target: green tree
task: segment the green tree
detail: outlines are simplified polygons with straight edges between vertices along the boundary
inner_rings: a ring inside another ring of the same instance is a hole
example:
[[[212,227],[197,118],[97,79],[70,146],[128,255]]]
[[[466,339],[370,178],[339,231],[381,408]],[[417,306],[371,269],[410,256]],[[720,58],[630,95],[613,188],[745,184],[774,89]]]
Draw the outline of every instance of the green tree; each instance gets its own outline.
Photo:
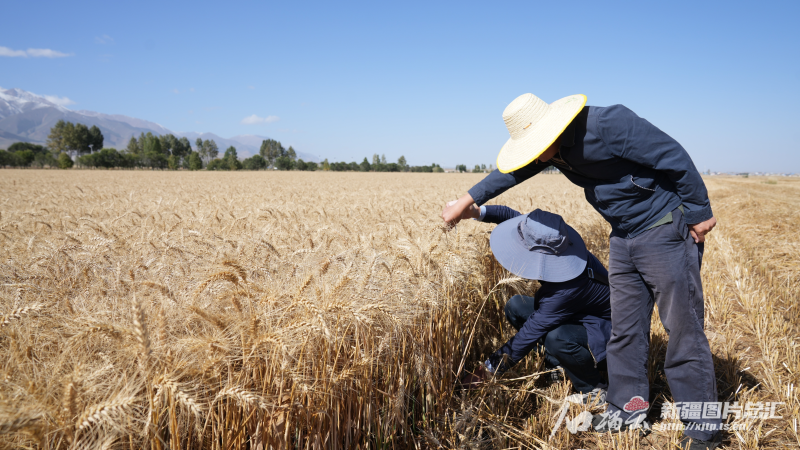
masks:
[[[77,163],[82,166],[91,167],[113,168],[118,167],[130,167],[132,160],[128,154],[118,152],[115,148],[104,148],[94,153],[81,156],[77,159]]]
[[[162,135],[158,138],[160,142],[162,151],[166,155],[175,155],[179,160],[187,155],[191,150],[191,146],[187,138],[183,137],[179,139],[175,136],[171,134],[165,134],[167,135]]]
[[[366,157],[365,157],[363,161],[360,164],[360,171],[365,172],[367,172],[371,170],[371,166]]]
[[[267,162],[259,153],[253,156],[242,161],[242,166],[244,170],[262,170],[267,168]]]
[[[322,170],[325,171],[330,171],[331,169],[330,162],[329,164],[327,157],[322,163]]]
[[[280,142],[272,139],[262,140],[262,142],[259,153],[266,161],[269,167],[270,166],[274,165],[278,157],[284,156],[286,152],[282,146]]]
[[[307,170],[308,166],[306,162],[301,159],[298,159],[295,164],[295,166],[296,170],[303,171]]]
[[[70,141],[71,146],[70,150],[74,151],[78,156],[86,153],[91,153],[93,140],[94,138],[91,133],[89,128],[85,125],[77,122],[74,126],[72,138]]]
[[[180,158],[184,158],[192,151],[190,141],[185,137],[181,137],[178,141],[175,148],[173,148],[172,153]]]
[[[385,165],[387,164],[387,162],[385,154],[382,154],[380,160],[380,164]]]
[[[229,170],[238,170],[242,168],[242,164],[238,159],[236,148],[234,146],[230,146],[225,152],[223,159]]]
[[[473,170],[471,171],[474,173],[482,173],[482,170],[480,166],[476,164]]]
[[[27,142],[16,142],[8,147],[7,151],[3,160],[4,162],[0,162],[0,166],[6,165],[19,166],[30,166],[35,167],[56,166],[56,162],[50,151],[44,146]]]
[[[88,139],[88,147],[90,148],[90,152],[100,151],[103,147],[104,141],[104,137],[100,129],[94,124],[88,131],[89,134]]]
[[[405,157],[401,155],[398,159],[397,164],[399,166],[399,170],[402,171],[407,171],[408,169],[408,165]]]
[[[217,143],[213,140],[203,140],[203,150],[205,154],[205,157],[209,159],[209,160],[217,158],[219,153]]]
[[[168,157],[167,158],[167,167],[171,170],[177,170],[180,166],[180,159],[177,155],[173,154]]]
[[[44,146],[27,142],[16,142],[7,148],[7,152],[13,152],[25,150],[31,150],[35,154],[43,153],[47,153],[48,149]]]
[[[293,170],[295,162],[287,156],[279,156],[275,161],[275,167],[279,170]]]
[[[23,150],[18,150],[13,153],[17,165],[22,167],[26,167],[30,165],[34,161],[35,157],[35,153],[29,149]]]
[[[295,161],[297,160],[297,155],[295,151],[291,145],[287,151],[286,150],[286,155],[290,160]]]
[[[35,153],[34,161],[31,164],[32,167],[37,167],[42,168],[47,166],[52,167],[57,167],[57,161],[49,151],[42,153]]]
[[[192,171],[201,170],[203,166],[202,159],[201,159],[198,152],[191,151],[185,159],[187,168]]]
[[[5,150],[0,150],[0,168],[7,166],[14,166],[15,164],[13,153]]]
[[[140,134],[139,142],[138,142],[141,147],[141,161],[144,166],[149,167],[162,169],[168,167],[167,156],[169,155],[163,151],[160,137],[154,135],[150,132]]]
[[[63,152],[70,154],[79,155],[89,153],[93,150],[97,150],[102,149],[103,137],[98,127],[94,126],[90,129],[85,125],[80,123],[76,124],[60,120],[52,127],[48,136],[47,146],[56,154]]]
[[[137,155],[141,152],[141,148],[138,141],[137,140],[134,136],[132,136],[126,148],[126,153],[133,155]]]
[[[206,170],[213,171],[230,170],[227,164],[224,160],[219,158],[215,158],[210,161],[209,162],[206,167]]]
[[[171,155],[173,153],[173,149],[178,145],[178,140],[174,135],[170,134],[165,134],[158,137],[162,151],[167,155]]]
[[[59,154],[68,150],[68,139],[71,137],[67,135],[75,128],[73,127],[68,127],[66,122],[64,120],[60,120],[52,127],[48,136],[47,145],[55,154]]]
[[[74,163],[73,162],[73,161],[70,157],[66,152],[61,152],[63,153],[60,153],[57,159],[58,167],[61,169],[68,169],[72,167]]]
[[[144,153],[151,152],[153,147],[152,141],[153,135],[150,131],[146,133],[142,132],[138,139],[138,144],[141,149],[141,152]]]

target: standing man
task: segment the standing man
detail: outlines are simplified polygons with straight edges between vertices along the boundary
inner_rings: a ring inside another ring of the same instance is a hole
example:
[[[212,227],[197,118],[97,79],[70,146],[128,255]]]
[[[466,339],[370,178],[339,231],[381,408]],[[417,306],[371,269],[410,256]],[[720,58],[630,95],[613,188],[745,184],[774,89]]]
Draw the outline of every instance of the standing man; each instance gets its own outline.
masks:
[[[511,137],[498,153],[497,169],[472,188],[454,204],[445,207],[441,215],[447,224],[455,224],[473,204],[480,205],[551,166],[557,168],[571,181],[584,189],[587,201],[611,224],[609,270],[612,318],[612,333],[607,349],[609,384],[607,414],[592,421],[598,431],[614,431],[641,426],[650,407],[646,364],[649,352],[650,320],[655,302],[659,307],[660,319],[670,337],[664,367],[674,402],[717,402],[716,380],[710,348],[704,332],[704,309],[700,271],[705,236],[716,225],[704,183],[687,152],[672,138],[622,105],[603,107],[585,106],[586,96],[574,95],[548,104],[532,94],[524,94],[513,101],[502,114]],[[687,420],[681,447],[693,449],[713,448],[720,419],[704,417]]]

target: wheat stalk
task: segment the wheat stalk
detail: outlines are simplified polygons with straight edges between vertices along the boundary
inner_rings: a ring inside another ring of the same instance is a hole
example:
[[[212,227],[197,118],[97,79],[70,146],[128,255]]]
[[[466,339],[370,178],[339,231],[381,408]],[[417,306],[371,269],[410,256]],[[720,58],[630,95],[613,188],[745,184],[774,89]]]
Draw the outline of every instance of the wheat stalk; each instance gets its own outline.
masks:
[[[135,401],[135,397],[131,396],[125,396],[114,400],[94,405],[87,409],[79,418],[76,423],[78,432],[94,424],[113,422],[114,418],[129,409]]]
[[[513,334],[503,314],[504,301],[516,293],[532,295],[538,285],[512,276],[496,263],[487,242],[491,226],[467,220],[448,232],[441,231],[441,203],[480,179],[479,175],[374,174],[241,172],[228,174],[136,171],[78,171],[82,191],[75,188],[75,171],[3,171],[0,186],[4,193],[0,229],[0,344],[0,436],[1,448],[232,448],[367,448],[379,441],[398,447],[487,448],[675,448],[681,432],[664,432],[649,442],[621,435],[612,438],[585,433],[571,434],[562,426],[548,442],[570,384],[537,385],[543,358],[531,354],[508,373],[472,391],[460,390],[455,373],[469,371]],[[800,183],[787,177],[772,184],[715,177],[706,181],[720,223],[709,236],[703,261],[704,321],[716,360],[720,401],[784,402],[777,412],[790,420],[756,420],[752,428],[731,434],[729,447],[778,449],[797,447],[798,440],[792,419],[800,409],[797,375],[800,371],[796,280],[800,274],[800,246],[791,226],[800,216]],[[503,194],[501,201],[523,213],[539,207],[559,214],[581,234],[589,250],[605,263],[608,255],[608,226],[586,203],[582,192],[559,175],[540,175]],[[667,335],[654,313],[648,368],[657,404],[671,396],[663,380]],[[579,408],[572,405],[566,413],[572,424]]]
[[[10,324],[11,321],[21,319],[22,316],[26,315],[39,310],[43,308],[43,304],[35,304],[15,309],[10,312],[2,318],[2,322],[0,322],[0,327],[4,327]]]

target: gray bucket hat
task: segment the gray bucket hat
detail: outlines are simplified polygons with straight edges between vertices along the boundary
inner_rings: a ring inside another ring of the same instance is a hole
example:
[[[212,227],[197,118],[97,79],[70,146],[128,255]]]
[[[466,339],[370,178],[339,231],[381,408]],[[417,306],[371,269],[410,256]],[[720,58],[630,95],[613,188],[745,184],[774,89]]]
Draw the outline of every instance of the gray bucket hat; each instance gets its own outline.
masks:
[[[531,213],[507,220],[498,225],[491,233],[490,246],[495,257],[504,268],[520,277],[551,282],[561,282],[570,280],[581,274],[587,266],[587,249],[580,235],[571,227],[566,224],[560,215],[537,209]]]

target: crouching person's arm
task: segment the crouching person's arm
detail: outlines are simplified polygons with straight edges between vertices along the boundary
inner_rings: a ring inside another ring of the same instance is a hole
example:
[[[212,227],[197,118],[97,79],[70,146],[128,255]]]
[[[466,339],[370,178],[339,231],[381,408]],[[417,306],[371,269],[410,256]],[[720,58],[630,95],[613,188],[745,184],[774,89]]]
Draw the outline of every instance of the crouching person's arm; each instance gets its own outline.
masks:
[[[498,224],[518,216],[521,214],[517,211],[507,206],[495,205],[486,205],[478,207],[474,202],[461,215],[460,220],[472,219],[484,222]],[[447,203],[450,206],[458,202],[458,200]]]
[[[575,309],[574,299],[557,296],[540,299],[540,305],[536,313],[532,314],[517,333],[487,359],[475,375],[481,379],[471,379],[472,384],[490,378],[494,375],[499,376],[512,367],[539,346],[538,342],[545,334],[570,320]]]

